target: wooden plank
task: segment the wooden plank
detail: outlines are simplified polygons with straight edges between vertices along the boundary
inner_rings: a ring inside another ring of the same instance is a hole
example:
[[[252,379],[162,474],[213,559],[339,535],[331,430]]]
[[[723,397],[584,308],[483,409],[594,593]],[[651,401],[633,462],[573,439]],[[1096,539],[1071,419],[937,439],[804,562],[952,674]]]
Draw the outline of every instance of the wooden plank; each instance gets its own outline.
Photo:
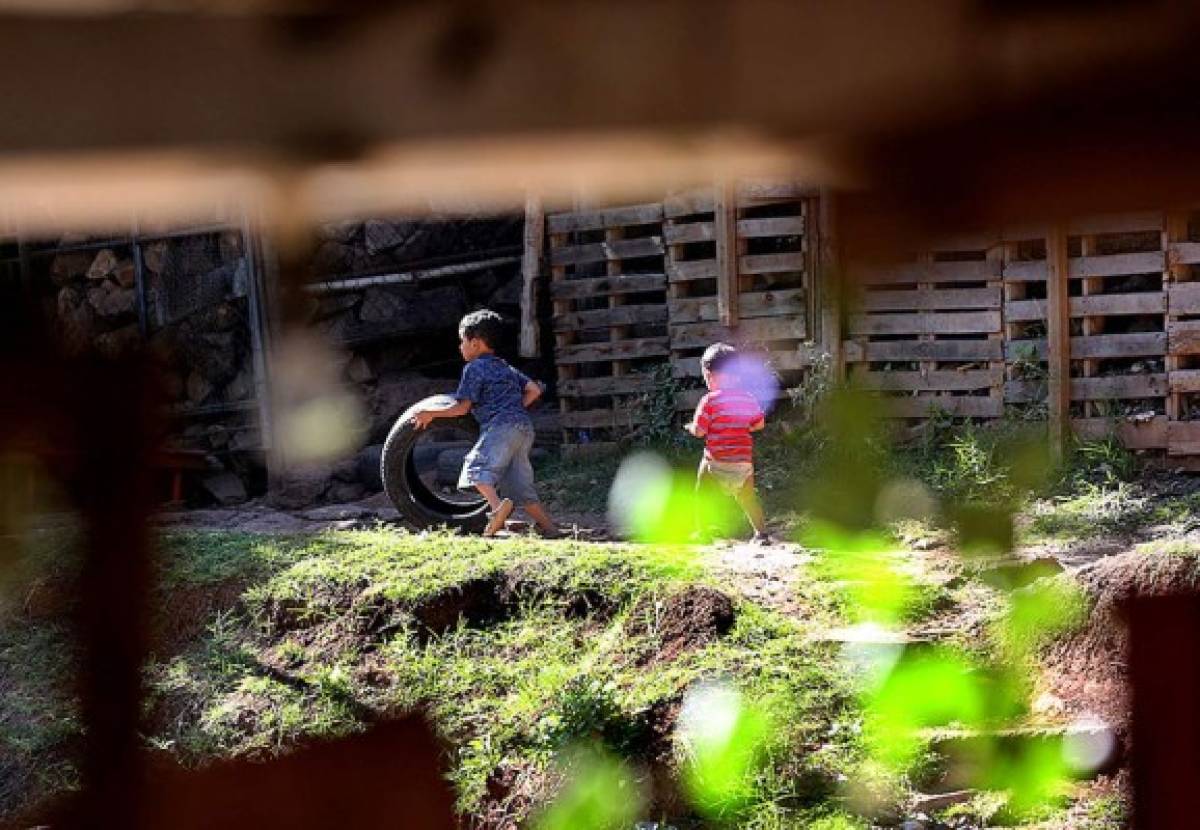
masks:
[[[712,221],[699,221],[684,223],[674,223],[664,226],[663,240],[669,245],[716,241],[715,227]]]
[[[617,207],[604,209],[552,214],[547,217],[547,228],[550,233],[555,234],[567,233],[575,231],[600,230],[605,228],[657,223],[663,220],[663,206],[661,202]]]
[[[887,417],[900,418],[919,418],[928,417],[938,410],[957,417],[997,418],[1003,415],[1003,400],[999,398],[980,396],[928,396],[926,397],[908,397],[886,398],[884,404],[884,410]]]
[[[1132,213],[1110,214],[1072,219],[1067,224],[1067,233],[1073,236],[1154,231],[1161,230],[1164,215],[1159,211],[1149,211]]]
[[[899,362],[922,361],[948,362],[953,361],[997,361],[1003,359],[1002,343],[998,340],[967,340],[871,342],[848,340],[842,344],[846,362]]]
[[[759,358],[777,372],[793,372],[805,369],[813,365],[821,350],[817,347],[802,344],[793,350],[766,352],[755,351],[749,353]],[[677,378],[699,378],[701,374],[700,357],[690,357],[688,358],[676,358],[673,362],[673,376]]]
[[[714,224],[716,238],[717,298],[718,318],[726,327],[738,322],[738,275],[739,271],[738,252],[736,195],[731,181],[722,181],[715,185]]]
[[[1000,311],[901,314],[851,314],[848,324],[848,330],[851,336],[898,334],[963,334],[1000,332],[1002,323]]]
[[[1200,455],[1200,422],[1173,421],[1167,423],[1167,442],[1168,456]]]
[[[910,290],[877,290],[864,292],[856,306],[863,311],[909,310],[913,311],[932,310],[997,309],[1001,307],[1001,288],[992,287],[960,289]]]
[[[1200,264],[1200,243],[1192,242],[1173,242],[1169,244],[1168,253],[1168,265],[1177,265]]]
[[[610,441],[591,441],[581,444],[565,443],[560,450],[564,458],[582,460],[617,453],[621,448],[621,443]]]
[[[1200,314],[1200,282],[1182,282],[1168,284],[1168,300],[1167,307],[1170,314],[1175,315],[1181,315]]]
[[[760,238],[782,236],[803,236],[806,231],[806,217],[802,215],[793,216],[747,219],[739,219],[737,223],[737,231],[740,238]]]
[[[1048,327],[1047,359],[1049,372],[1048,395],[1048,414],[1052,450],[1060,459],[1065,452],[1069,430],[1070,408],[1070,305],[1067,291],[1069,266],[1067,228],[1058,224],[1047,233],[1047,292],[1048,296],[1047,321]]]
[[[541,356],[540,318],[538,314],[537,291],[541,275],[545,242],[545,221],[544,206],[541,197],[531,192],[526,198],[523,232],[522,280],[520,299],[520,334],[519,355],[524,358],[535,358]]]
[[[629,374],[615,377],[583,378],[560,381],[557,389],[559,396],[576,397],[583,397],[638,394],[646,392],[653,388],[655,384],[654,378],[644,374]]]
[[[1145,398],[1155,398],[1164,396],[1170,391],[1166,373],[1107,377],[1075,378],[1071,380],[1071,392],[1072,400],[1082,400],[1086,401]]]
[[[1160,374],[1073,378],[1071,382],[1071,401],[1094,401],[1151,398],[1163,397],[1170,390],[1166,373]],[[1006,385],[1006,395],[1010,400],[1027,401],[1046,395],[1046,384],[1039,381],[1009,381]],[[1035,396],[1033,392],[1040,389]]]
[[[666,270],[671,282],[683,282],[704,279],[716,279],[719,271],[716,259],[703,259],[705,260],[687,261],[683,262],[668,260],[666,264]]]
[[[1069,274],[1071,278],[1085,278],[1160,273],[1164,268],[1164,254],[1160,251],[1154,252],[1134,253],[1075,257],[1070,260],[1070,270]]]
[[[760,318],[740,321],[736,327],[726,327],[719,323],[702,323],[673,326],[670,333],[671,348],[680,349],[707,347],[711,343],[724,340],[738,345],[773,340],[803,340],[806,336],[806,322],[800,318]]]
[[[639,238],[609,241],[551,249],[550,260],[552,265],[575,265],[596,262],[659,256],[664,253],[663,239],[660,235]]]
[[[578,299],[612,294],[637,293],[666,290],[666,276],[662,274],[619,275],[621,276],[577,279],[565,279],[551,284],[551,295],[556,300]]]
[[[1003,279],[1007,282],[1036,282],[1045,280],[1048,272],[1048,266],[1045,260],[1026,260],[1022,261],[1010,261],[1004,264]]]
[[[803,288],[773,291],[742,293],[739,298],[739,309],[742,319],[792,315],[803,316],[806,311],[806,293]],[[668,300],[671,325],[701,322],[716,322],[718,318],[717,297],[700,297]]]
[[[1126,294],[1091,295],[1071,297],[1069,304],[1071,317],[1092,316],[1110,316],[1144,314],[1163,314],[1167,312],[1167,296],[1159,292],[1141,292]],[[1005,305],[1005,318],[1009,323],[1044,320],[1047,316],[1048,300],[1014,300]]]
[[[1168,420],[1163,416],[1157,416],[1147,421],[1137,422],[1115,422],[1108,418],[1073,419],[1070,425],[1073,432],[1081,438],[1092,440],[1101,440],[1115,433],[1124,446],[1129,449],[1155,449],[1167,447],[1168,438]]]
[[[1200,355],[1200,321],[1168,321],[1167,328],[1168,354],[1174,355]]]
[[[1200,370],[1195,369],[1185,370],[1176,369],[1169,372],[1169,385],[1172,393],[1195,393],[1200,392]]]
[[[667,356],[669,352],[667,337],[651,337],[624,341],[588,343],[569,346],[559,349],[555,359],[557,365],[566,366],[584,363],[605,362],[616,360]]]
[[[852,281],[861,284],[879,285],[899,283],[947,283],[997,280],[1001,278],[1002,264],[995,260],[981,260],[960,262],[920,262],[883,265],[851,265],[849,274]]]
[[[572,331],[615,326],[625,326],[639,324],[655,324],[667,322],[668,312],[666,305],[630,305],[569,313],[553,317],[554,331]]]
[[[711,187],[704,188],[697,188],[668,195],[663,204],[664,217],[675,218],[713,212],[714,194]]]
[[[750,201],[768,201],[793,200],[814,197],[818,195],[818,190],[810,185],[806,185],[795,181],[742,180],[738,182],[736,195],[739,200]]]
[[[559,381],[558,388],[559,396],[583,398],[607,395],[639,395],[654,388],[654,379],[647,374],[623,374],[613,378],[579,378]]]
[[[1083,336],[1072,337],[1070,341],[1072,358],[1083,359],[1126,358],[1164,355],[1167,349],[1167,335],[1164,331],[1147,333]],[[1006,357],[1011,360],[1021,357],[1025,351],[1032,348],[1037,359],[1045,359],[1047,342],[1043,339],[1008,341],[1005,347]]]
[[[1003,369],[971,370],[967,371],[937,370],[926,373],[897,371],[877,372],[866,371],[861,367],[850,376],[859,388],[876,391],[912,391],[916,392],[965,391],[990,388],[993,384],[1003,382]]]
[[[797,271],[804,272],[807,267],[807,255],[801,251],[785,253],[739,256],[738,264],[739,272],[744,275],[781,273]]]
[[[738,219],[737,224],[738,237],[744,239],[796,235],[803,235],[805,231],[805,216],[790,216],[758,219]],[[680,244],[716,241],[716,232],[714,223],[710,221],[693,222],[675,224],[664,228],[664,239],[667,244]]]
[[[637,424],[640,414],[636,408],[622,408],[617,410],[600,409],[596,410],[588,410],[563,413],[561,417],[562,427],[570,429],[603,428],[631,428]]]

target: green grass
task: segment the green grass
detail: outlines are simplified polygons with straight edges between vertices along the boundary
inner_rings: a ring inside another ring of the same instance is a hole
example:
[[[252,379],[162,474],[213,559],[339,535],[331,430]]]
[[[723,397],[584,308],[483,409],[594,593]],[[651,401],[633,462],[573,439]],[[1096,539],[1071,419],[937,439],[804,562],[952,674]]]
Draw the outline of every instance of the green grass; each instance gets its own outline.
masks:
[[[213,617],[204,635],[182,653],[152,665],[147,672],[155,724],[150,740],[193,763],[212,757],[272,755],[303,737],[340,735],[362,728],[362,712],[398,712],[420,707],[429,712],[439,730],[456,748],[450,775],[465,814],[481,807],[490,775],[513,765],[536,775],[548,769],[559,750],[579,740],[599,739],[619,756],[644,762],[655,713],[677,704],[687,688],[702,680],[730,680],[741,690],[750,706],[771,713],[774,725],[754,782],[754,797],[739,814],[748,827],[800,827],[819,818],[831,827],[858,827],[826,802],[861,753],[856,732],[857,705],[850,680],[842,675],[834,647],[809,641],[811,632],[836,620],[836,608],[815,606],[812,619],[800,622],[748,603],[739,603],[734,627],[727,635],[662,662],[654,659],[661,642],[656,617],[661,601],[685,586],[711,584],[712,578],[690,550],[515,540],[499,542],[441,534],[409,534],[384,529],[289,539],[190,533],[170,537],[164,577],[173,590],[193,581],[211,585],[236,577],[248,580],[240,609]],[[406,615],[426,601],[473,580],[501,577],[522,585],[517,606],[495,624],[460,627],[424,638]],[[374,639],[355,629],[365,600],[387,609],[400,626]],[[581,595],[604,606],[606,614],[566,615],[563,606]],[[292,611],[283,626],[277,619],[281,606]],[[821,592],[816,578],[801,591]]]

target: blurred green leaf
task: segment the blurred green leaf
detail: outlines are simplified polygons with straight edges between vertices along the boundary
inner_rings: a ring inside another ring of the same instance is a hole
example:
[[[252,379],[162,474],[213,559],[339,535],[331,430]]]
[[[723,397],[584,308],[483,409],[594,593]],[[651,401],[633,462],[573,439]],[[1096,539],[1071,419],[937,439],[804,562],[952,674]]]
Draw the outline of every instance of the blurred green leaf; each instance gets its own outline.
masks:
[[[550,806],[533,824],[538,830],[626,830],[637,818],[644,803],[644,796],[628,767],[618,759],[595,747],[580,747],[564,756],[568,775],[566,785]]]
[[[754,778],[768,731],[768,720],[762,712],[746,704],[739,693],[725,686],[707,686],[690,693],[681,716],[680,735],[689,757],[684,771],[684,783],[689,799],[701,813],[716,818],[734,815],[754,797]]]

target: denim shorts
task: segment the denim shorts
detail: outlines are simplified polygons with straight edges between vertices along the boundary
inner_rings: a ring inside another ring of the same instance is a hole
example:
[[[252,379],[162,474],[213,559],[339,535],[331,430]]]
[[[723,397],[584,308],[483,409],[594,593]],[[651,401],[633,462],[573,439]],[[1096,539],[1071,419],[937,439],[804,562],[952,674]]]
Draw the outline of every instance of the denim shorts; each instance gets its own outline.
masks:
[[[517,505],[536,503],[539,499],[534,484],[534,476],[529,457],[535,435],[532,424],[525,422],[511,422],[490,425],[483,430],[477,442],[466,457],[458,484],[459,489],[469,489],[480,483],[495,486],[502,497],[510,498]]]

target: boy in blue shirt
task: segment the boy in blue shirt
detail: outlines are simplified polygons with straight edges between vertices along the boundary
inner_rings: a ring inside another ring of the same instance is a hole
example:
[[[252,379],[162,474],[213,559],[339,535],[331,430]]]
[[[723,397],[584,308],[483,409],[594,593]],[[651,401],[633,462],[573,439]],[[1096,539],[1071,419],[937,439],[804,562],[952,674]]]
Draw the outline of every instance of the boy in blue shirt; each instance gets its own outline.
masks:
[[[557,527],[540,503],[534,486],[533,471],[529,458],[535,436],[533,424],[527,410],[542,394],[542,386],[508,364],[493,352],[502,332],[502,318],[493,311],[481,310],[466,315],[459,323],[460,353],[466,362],[455,398],[459,402],[449,408],[419,410],[413,417],[416,427],[423,430],[435,419],[473,414],[480,426],[480,438],[466,457],[458,485],[460,489],[475,488],[488,502],[490,509],[483,536],[492,536],[502,528],[518,503],[534,521],[545,536],[558,536]],[[504,490],[505,498],[499,495],[497,489]]]

